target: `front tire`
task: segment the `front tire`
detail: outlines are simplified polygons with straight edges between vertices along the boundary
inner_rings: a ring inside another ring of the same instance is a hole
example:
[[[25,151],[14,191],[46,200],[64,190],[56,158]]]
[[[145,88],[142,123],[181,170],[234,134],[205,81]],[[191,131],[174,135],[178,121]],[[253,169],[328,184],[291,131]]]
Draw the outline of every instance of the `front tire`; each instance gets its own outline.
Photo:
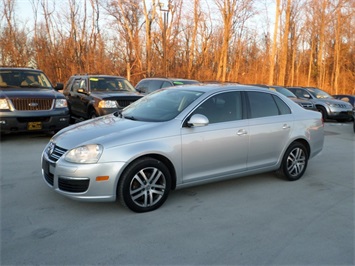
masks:
[[[294,181],[300,179],[303,175],[306,170],[308,163],[308,154],[307,150],[303,144],[298,142],[293,142],[286,151],[282,160],[281,166],[277,171],[278,175],[290,181]]]
[[[123,173],[117,189],[118,197],[122,205],[130,209],[135,212],[145,212],[152,211],[160,207],[166,200],[170,191],[171,185],[171,177],[168,168],[160,161],[156,159],[148,157],[145,157],[133,162]]]
[[[322,114],[323,121],[325,121],[328,117],[327,112],[325,108],[321,106],[319,106],[317,107],[318,111]]]

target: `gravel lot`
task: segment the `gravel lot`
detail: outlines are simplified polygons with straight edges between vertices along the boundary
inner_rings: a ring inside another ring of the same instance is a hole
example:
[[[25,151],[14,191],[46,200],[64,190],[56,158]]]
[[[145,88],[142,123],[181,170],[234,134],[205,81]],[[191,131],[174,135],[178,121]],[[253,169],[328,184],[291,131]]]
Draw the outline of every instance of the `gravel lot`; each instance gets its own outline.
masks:
[[[40,155],[50,136],[38,134],[11,135],[3,137],[0,144],[1,198],[1,265],[225,265],[355,265],[354,210],[355,135],[351,123],[329,123],[325,125],[326,134],[324,151],[310,162],[305,176],[296,182],[290,182],[279,179],[272,173],[251,176],[172,192],[164,205],[154,212],[139,214],[134,213],[116,203],[89,203],[73,201],[53,192],[41,178]]]

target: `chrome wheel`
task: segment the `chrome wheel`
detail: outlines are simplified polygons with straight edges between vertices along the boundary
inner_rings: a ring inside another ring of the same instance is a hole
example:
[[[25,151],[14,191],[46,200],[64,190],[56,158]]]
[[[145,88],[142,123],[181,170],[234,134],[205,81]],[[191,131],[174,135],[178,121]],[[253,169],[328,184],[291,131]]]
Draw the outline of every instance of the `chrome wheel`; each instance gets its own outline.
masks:
[[[133,202],[137,205],[141,207],[148,207],[153,206],[160,201],[163,196],[166,189],[166,180],[164,174],[160,170],[156,168],[151,167],[149,168],[145,168],[141,170],[136,174],[134,176],[130,183],[129,192]]]
[[[302,176],[306,170],[308,163],[308,152],[306,148],[302,143],[298,142],[294,142],[289,146],[284,155],[279,169],[275,172],[280,176],[285,178],[288,180],[293,181],[297,180],[302,177]]]
[[[136,212],[145,212],[154,210],[160,207],[164,203],[167,198],[171,188],[171,176],[169,170],[164,163],[156,159],[148,157],[143,157],[131,163],[124,172],[121,177],[117,189],[117,195],[120,200],[121,204]]]
[[[306,165],[306,155],[304,151],[300,148],[294,148],[289,154],[287,160],[287,170],[291,176],[295,177],[299,175],[299,174],[303,172]]]

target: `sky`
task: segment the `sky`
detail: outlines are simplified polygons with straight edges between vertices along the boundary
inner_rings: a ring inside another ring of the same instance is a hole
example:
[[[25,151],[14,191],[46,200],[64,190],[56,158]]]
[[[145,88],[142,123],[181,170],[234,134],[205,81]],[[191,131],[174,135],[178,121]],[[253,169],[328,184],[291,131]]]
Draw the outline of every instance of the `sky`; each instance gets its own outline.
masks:
[[[274,4],[275,0],[255,0],[260,11],[260,15],[256,17],[249,21],[250,25],[254,28],[258,30],[263,33],[268,32],[273,32],[274,8],[275,10]],[[40,0],[15,0],[15,12],[16,18],[19,23],[23,25],[28,24],[32,26],[31,22],[34,17],[33,10],[31,2],[36,1],[42,1]],[[49,7],[56,6],[56,10],[60,10],[69,0],[47,0],[49,4]],[[213,6],[213,0],[201,0],[201,2],[205,1],[209,2],[209,6]],[[162,3],[164,3],[164,7],[167,7],[168,0],[161,0]],[[76,0],[77,3],[84,2],[89,0]],[[186,3],[193,0],[184,0]],[[39,12],[38,16],[41,17],[41,12]]]

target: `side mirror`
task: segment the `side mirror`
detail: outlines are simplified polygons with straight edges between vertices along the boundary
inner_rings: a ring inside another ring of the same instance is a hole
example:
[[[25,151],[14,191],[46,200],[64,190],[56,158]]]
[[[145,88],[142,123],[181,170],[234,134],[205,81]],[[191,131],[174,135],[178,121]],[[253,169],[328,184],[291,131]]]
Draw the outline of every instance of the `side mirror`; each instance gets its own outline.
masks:
[[[83,88],[79,88],[77,91],[78,93],[87,94],[89,93]]]
[[[57,83],[55,87],[54,88],[56,91],[63,90],[64,86],[64,84],[62,83]]]
[[[195,114],[187,121],[187,125],[190,127],[192,126],[196,127],[207,126],[209,123],[209,121],[207,117],[201,114]]]
[[[305,94],[302,95],[303,98],[310,99],[310,95],[305,93]]]
[[[147,91],[147,87],[142,87],[135,89],[140,93],[146,93]]]

